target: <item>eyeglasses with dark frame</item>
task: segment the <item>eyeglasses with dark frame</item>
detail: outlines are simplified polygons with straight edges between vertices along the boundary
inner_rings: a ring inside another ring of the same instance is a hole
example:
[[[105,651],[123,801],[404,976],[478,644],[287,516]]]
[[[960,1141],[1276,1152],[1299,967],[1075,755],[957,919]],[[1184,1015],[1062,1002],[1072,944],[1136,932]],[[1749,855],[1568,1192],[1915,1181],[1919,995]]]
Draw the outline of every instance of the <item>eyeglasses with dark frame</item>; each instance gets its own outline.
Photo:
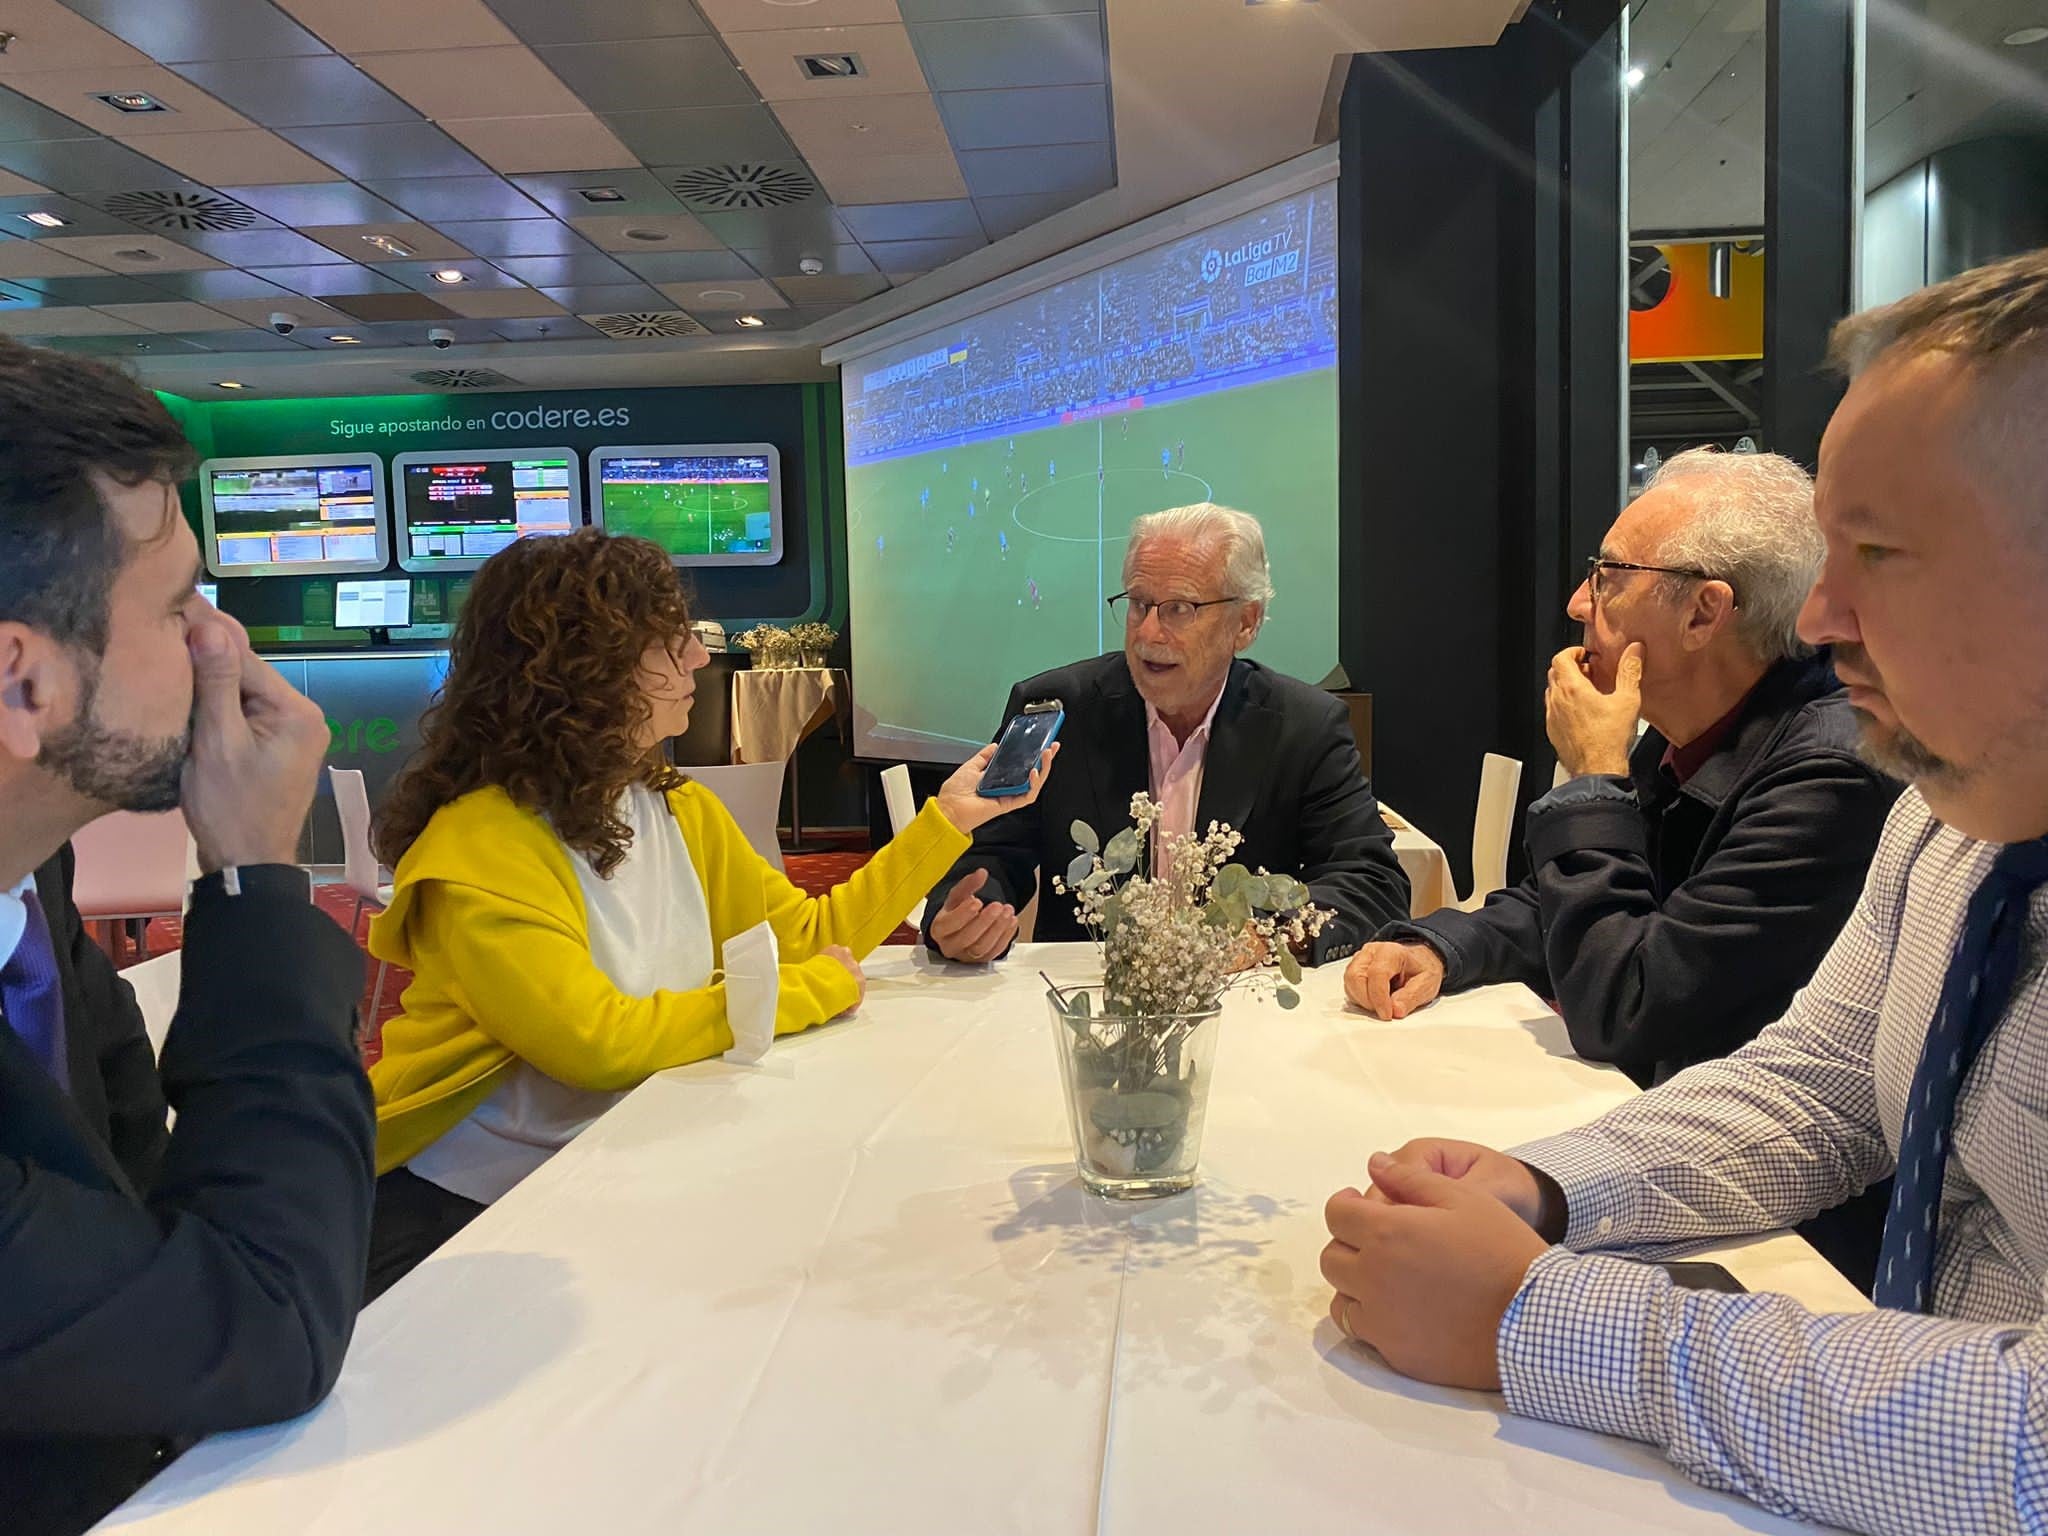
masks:
[[[1156,610],[1163,626],[1170,631],[1181,629],[1193,621],[1200,611],[1209,607],[1244,602],[1243,598],[1233,597],[1205,600],[1176,599],[1151,603],[1126,591],[1111,596],[1104,600],[1118,622],[1142,625],[1146,618]]]
[[[1657,566],[1609,559],[1597,554],[1588,558],[1586,578],[1592,600],[1597,603],[1603,599],[1608,586],[1603,579],[1603,571],[1644,572],[1698,580],[1719,580],[1698,569]]]

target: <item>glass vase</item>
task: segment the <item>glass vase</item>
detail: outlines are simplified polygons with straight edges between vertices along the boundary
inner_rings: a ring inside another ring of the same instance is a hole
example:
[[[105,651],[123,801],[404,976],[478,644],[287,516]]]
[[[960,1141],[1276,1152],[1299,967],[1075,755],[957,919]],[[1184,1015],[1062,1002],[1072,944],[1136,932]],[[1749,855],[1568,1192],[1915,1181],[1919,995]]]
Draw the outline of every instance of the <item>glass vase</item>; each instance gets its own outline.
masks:
[[[1079,1176],[1089,1191],[1113,1199],[1145,1199],[1179,1193],[1195,1185],[1221,1010],[1185,1015],[1123,1016],[1103,1013],[1103,987],[1070,988],[1048,1000]]]

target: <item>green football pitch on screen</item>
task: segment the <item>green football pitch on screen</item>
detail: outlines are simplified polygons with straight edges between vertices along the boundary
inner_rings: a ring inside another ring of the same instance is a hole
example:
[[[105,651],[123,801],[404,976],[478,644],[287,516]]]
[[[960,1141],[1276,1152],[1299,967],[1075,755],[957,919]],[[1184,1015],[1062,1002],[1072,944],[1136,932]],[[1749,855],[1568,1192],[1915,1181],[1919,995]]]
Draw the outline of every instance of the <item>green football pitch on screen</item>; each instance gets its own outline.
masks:
[[[673,555],[714,555],[740,550],[767,549],[771,535],[771,487],[764,483],[696,484],[656,481],[605,481],[602,486],[604,525],[609,532],[649,538]]]

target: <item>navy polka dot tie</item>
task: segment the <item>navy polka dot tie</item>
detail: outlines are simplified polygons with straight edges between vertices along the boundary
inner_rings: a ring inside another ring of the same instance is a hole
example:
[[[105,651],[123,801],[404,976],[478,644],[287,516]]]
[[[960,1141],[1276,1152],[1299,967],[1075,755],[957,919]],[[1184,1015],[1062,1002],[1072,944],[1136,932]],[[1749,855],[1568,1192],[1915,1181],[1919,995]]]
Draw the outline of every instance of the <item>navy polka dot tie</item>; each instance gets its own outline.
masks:
[[[2022,964],[2029,895],[2048,880],[2048,838],[2005,846],[1972,896],[1912,1084],[1902,1120],[1893,1200],[1886,1221],[1872,1298],[1878,1306],[1925,1313],[1931,1296],[1940,1201],[1959,1089],[2009,999]]]

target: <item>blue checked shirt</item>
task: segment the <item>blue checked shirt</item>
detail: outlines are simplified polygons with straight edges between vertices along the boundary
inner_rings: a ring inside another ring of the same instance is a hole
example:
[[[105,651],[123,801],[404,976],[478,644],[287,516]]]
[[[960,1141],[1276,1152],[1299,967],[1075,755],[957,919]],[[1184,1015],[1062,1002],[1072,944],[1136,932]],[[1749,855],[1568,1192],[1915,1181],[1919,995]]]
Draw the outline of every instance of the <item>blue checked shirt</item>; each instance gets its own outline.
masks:
[[[2031,897],[2023,965],[2009,1006],[1961,1087],[1939,1221],[1931,1313],[1816,1314],[1779,1295],[1738,1296],[1676,1289],[1660,1270],[1586,1253],[1602,1247],[1658,1256],[1710,1240],[1792,1226],[1891,1172],[1910,1084],[1970,897],[1997,851],[1941,825],[1911,790],[1893,810],[1857,908],[1816,974],[1780,1020],[1732,1057],[1696,1066],[1585,1127],[1514,1151],[1558,1180],[1570,1203],[1566,1241],[1536,1260],[1500,1325],[1497,1354],[1508,1405],[1518,1413],[1653,1443],[1695,1481],[1741,1493],[1775,1512],[1884,1534],[2048,1532],[2048,1346],[2042,1279],[2048,1267],[2048,887]]]

